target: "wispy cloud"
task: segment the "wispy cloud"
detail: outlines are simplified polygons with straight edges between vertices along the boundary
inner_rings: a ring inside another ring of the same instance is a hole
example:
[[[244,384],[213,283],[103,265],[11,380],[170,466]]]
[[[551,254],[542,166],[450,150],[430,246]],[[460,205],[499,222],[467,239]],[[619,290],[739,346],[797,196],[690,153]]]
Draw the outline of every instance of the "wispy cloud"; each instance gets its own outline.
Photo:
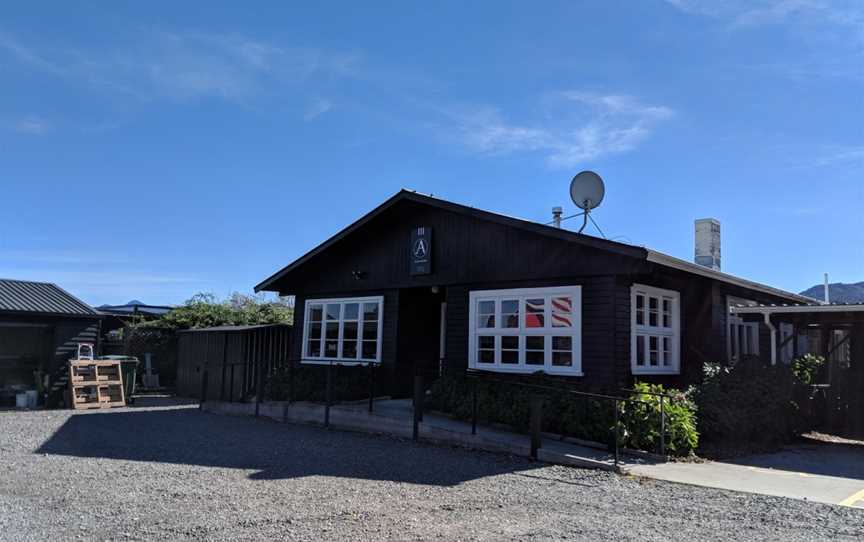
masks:
[[[612,94],[608,95],[577,91],[555,93],[546,100],[547,106],[554,109],[549,116],[550,120],[542,124],[521,124],[506,121],[498,109],[486,106],[447,113],[455,123],[455,131],[448,127],[447,132],[455,135],[458,141],[474,151],[485,154],[499,154],[519,152],[534,152],[542,154],[551,167],[567,168],[608,155],[630,151],[647,138],[659,123],[673,116],[674,112],[670,107],[645,104],[633,96]]]
[[[99,89],[131,95],[144,99],[166,98],[180,100],[199,98],[215,98],[234,101],[243,101],[264,91],[269,82],[292,83],[315,77],[349,76],[355,69],[360,56],[350,53],[330,52],[315,48],[283,47],[243,36],[187,32],[182,33],[146,32],[132,40],[128,46],[111,52],[82,50],[36,48],[8,34],[0,33],[0,51],[33,70],[53,76],[72,79]]]
[[[309,122],[326,113],[332,109],[333,104],[330,100],[322,98],[315,98],[307,107],[303,117],[305,121]]]
[[[860,27],[864,20],[864,7],[859,0],[728,0],[724,1],[712,0],[665,0],[670,4],[685,12],[731,20],[733,25],[746,26],[781,23],[795,19],[824,22],[846,26]]]
[[[91,252],[77,251],[58,249],[0,249],[0,261],[14,263],[19,265],[36,263],[43,264],[83,265],[87,266],[96,265],[128,264],[133,261],[127,257],[106,255],[95,255]]]
[[[864,166],[864,145],[856,146],[836,146],[824,149],[817,158],[815,165],[820,166],[824,166],[848,164]]]
[[[36,117],[28,117],[14,122],[12,127],[14,131],[23,134],[37,136],[42,135],[48,132],[52,129],[51,123],[44,119]]]

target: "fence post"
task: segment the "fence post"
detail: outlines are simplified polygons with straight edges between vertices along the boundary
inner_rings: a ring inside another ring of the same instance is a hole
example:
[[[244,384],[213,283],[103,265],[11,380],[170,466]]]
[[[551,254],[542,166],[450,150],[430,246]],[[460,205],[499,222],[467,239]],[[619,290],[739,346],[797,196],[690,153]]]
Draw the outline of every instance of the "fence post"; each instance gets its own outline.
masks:
[[[540,434],[542,422],[542,416],[543,396],[539,394],[532,394],[530,398],[530,430],[531,438],[530,457],[535,460],[538,459],[538,451],[541,447],[541,438]]]
[[[423,414],[424,391],[422,375],[415,375],[414,380],[414,405],[413,428],[413,440],[418,440],[419,436],[419,425],[422,420]]]
[[[294,384],[295,372],[294,361],[289,359],[288,364],[289,378],[288,401],[289,406],[294,400],[295,390]]]
[[[620,438],[619,415],[619,401],[620,400],[616,399],[613,401],[614,405],[614,464],[617,469],[619,462],[619,442]]]
[[[375,370],[374,365],[371,361],[369,364],[369,393],[368,412],[372,413],[374,405],[374,382]]]
[[[478,402],[478,382],[479,378],[475,376],[473,379],[472,396],[472,436],[477,434]]]
[[[226,370],[226,365],[228,349],[228,332],[224,333],[223,347],[223,351],[220,382],[220,389],[219,400],[224,401],[225,384]]]
[[[664,401],[665,397],[662,395],[660,395],[660,407],[661,427],[660,434],[661,432],[660,449],[660,454],[665,460],[666,454],[666,423],[665,416]]]
[[[230,373],[229,394],[228,403],[233,402],[234,380],[234,376],[235,364],[233,363],[229,365],[231,366]]]
[[[332,398],[332,362],[327,365],[326,381],[325,414],[325,418],[324,423],[325,427],[329,428],[330,413],[330,409]]]
[[[199,409],[202,409],[204,404],[207,400],[208,374],[208,370],[205,368],[202,374],[201,389]]]
[[[255,413],[255,417],[258,417],[260,413],[260,405],[262,401],[263,385],[263,363],[260,359],[257,364],[256,371],[256,398]]]

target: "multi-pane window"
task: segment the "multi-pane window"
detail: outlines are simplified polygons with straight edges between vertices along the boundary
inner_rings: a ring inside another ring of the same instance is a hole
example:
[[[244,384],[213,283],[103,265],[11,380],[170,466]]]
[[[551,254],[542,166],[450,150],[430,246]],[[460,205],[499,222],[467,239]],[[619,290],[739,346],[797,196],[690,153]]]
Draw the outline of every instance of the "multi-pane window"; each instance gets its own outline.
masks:
[[[642,285],[634,284],[631,290],[632,331],[631,336],[631,367],[633,374],[674,374],[679,372],[680,364],[680,321],[679,313],[680,297],[678,292]]]
[[[383,302],[383,297],[367,297],[365,298],[330,299],[311,299],[306,301],[305,306],[303,362],[323,362],[356,363],[381,362],[381,317]]]
[[[731,315],[728,317],[729,327],[729,337],[728,341],[729,347],[730,361],[735,362],[749,356],[759,356],[759,322],[755,321],[751,322],[746,322],[739,316]]]
[[[479,291],[470,291],[470,350],[469,359],[471,368],[504,372],[532,372],[541,371],[560,374],[581,374],[581,290],[579,286]]]

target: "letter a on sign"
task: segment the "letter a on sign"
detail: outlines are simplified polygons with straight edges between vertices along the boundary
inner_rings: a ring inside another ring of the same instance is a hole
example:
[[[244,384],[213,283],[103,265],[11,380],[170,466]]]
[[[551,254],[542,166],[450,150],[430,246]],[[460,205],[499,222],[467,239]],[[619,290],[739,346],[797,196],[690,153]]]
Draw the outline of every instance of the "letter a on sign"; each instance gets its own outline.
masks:
[[[431,274],[432,252],[432,232],[430,227],[419,227],[412,230],[409,250],[410,270],[411,275]]]

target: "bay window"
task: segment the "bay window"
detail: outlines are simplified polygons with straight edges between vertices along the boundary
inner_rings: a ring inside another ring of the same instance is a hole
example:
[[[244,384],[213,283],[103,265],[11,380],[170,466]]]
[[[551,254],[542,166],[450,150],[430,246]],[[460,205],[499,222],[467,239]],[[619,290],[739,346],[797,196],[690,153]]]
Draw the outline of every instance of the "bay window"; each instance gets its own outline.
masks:
[[[305,302],[303,348],[302,358],[304,363],[324,363],[333,362],[345,364],[381,363],[381,346],[383,297],[368,297],[333,299],[310,299]]]
[[[634,284],[631,289],[631,370],[633,374],[678,374],[680,370],[680,297],[678,292],[638,284]]]
[[[469,367],[477,369],[504,372],[532,373],[538,371],[556,374],[581,375],[581,288],[577,286],[474,291],[469,293]]]

